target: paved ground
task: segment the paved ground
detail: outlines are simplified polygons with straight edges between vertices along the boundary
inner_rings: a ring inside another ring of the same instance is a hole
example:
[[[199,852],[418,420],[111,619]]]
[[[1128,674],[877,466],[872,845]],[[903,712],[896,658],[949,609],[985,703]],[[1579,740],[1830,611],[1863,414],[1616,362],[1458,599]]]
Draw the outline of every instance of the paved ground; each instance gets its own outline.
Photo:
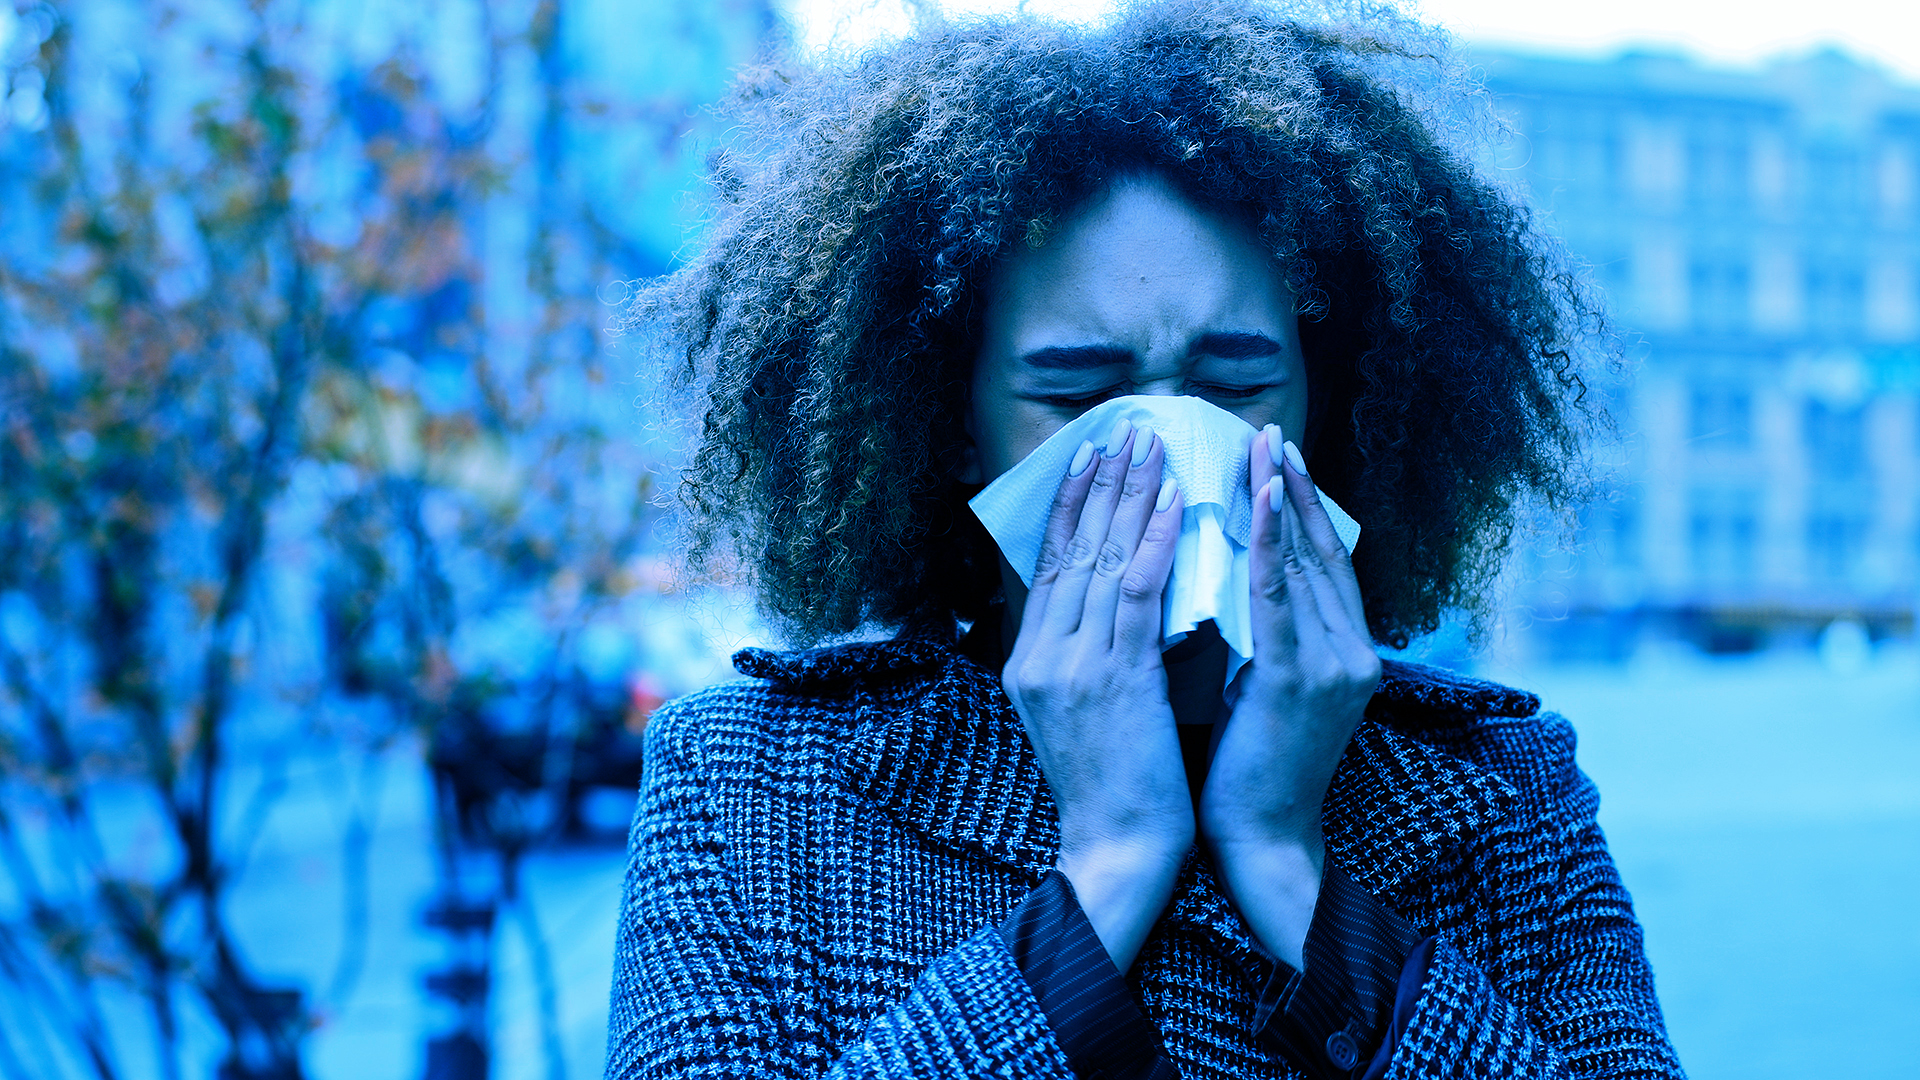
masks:
[[[1907,652],[1848,676],[1825,669],[1809,657],[1644,664],[1623,669],[1549,669],[1509,674],[1573,720],[1581,736],[1579,760],[1603,792],[1601,820],[1647,929],[1648,948],[1673,1037],[1694,1080],[1761,1080],[1840,1075],[1887,1080],[1916,1076],[1912,1048],[1920,1032],[1920,782],[1920,664]]]
[[[1695,1080],[1767,1080],[1832,1075],[1885,1080],[1914,1076],[1910,1049],[1920,1030],[1920,715],[1920,663],[1905,653],[1844,677],[1803,656],[1712,663],[1672,658],[1613,668],[1547,668],[1501,673],[1573,719],[1581,735],[1579,759],[1603,792],[1602,820],[1648,931],[1648,945],[1674,1037]],[[275,976],[315,988],[326,1018],[310,1042],[309,1071],[320,1080],[415,1080],[422,1074],[421,1033],[443,1021],[419,991],[422,974],[444,960],[441,940],[420,930],[417,916],[432,886],[426,793],[415,748],[401,747],[374,770],[319,757],[298,764],[229,911],[257,966]],[[599,1075],[621,863],[617,847],[537,854],[527,868],[528,891],[560,980],[556,1002],[566,1077],[579,1080]],[[495,1078],[550,1080],[522,924],[509,917],[496,935]],[[373,813],[372,890],[365,964],[343,998],[331,995],[343,939],[340,839],[348,804],[342,793],[358,794]],[[117,1027],[131,1048],[146,1029],[136,1013],[122,1007]],[[155,1075],[132,1051],[130,1075]]]

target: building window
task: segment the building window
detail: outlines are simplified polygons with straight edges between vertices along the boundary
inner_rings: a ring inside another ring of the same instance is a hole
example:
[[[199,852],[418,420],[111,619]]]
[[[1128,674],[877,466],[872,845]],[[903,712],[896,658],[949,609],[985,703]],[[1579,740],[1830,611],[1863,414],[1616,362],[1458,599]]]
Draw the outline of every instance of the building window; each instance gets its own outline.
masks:
[[[1636,237],[1631,259],[1634,281],[1632,310],[1634,318],[1641,328],[1664,330],[1685,330],[1692,314],[1690,261],[1683,237],[1670,229],[1648,228]]]
[[[1750,198],[1753,163],[1745,133],[1739,129],[1720,125],[1709,125],[1695,131],[1688,140],[1688,175],[1691,201],[1704,209],[1745,207]]]
[[[1690,297],[1693,308],[1693,322],[1696,329],[1708,333],[1728,333],[1744,330],[1748,325],[1753,302],[1749,267],[1746,260],[1732,256],[1712,256],[1696,260],[1691,267]]]
[[[1827,337],[1849,338],[1858,333],[1863,323],[1865,302],[1864,274],[1858,265],[1835,259],[1810,261],[1806,274],[1805,292],[1809,330]]]
[[[1860,214],[1865,208],[1867,191],[1860,153],[1849,148],[1832,146],[1814,146],[1807,151],[1807,197],[1810,211],[1816,216],[1840,216]]]
[[[1537,190],[1592,201],[1606,200],[1616,188],[1621,153],[1612,118],[1603,112],[1575,108],[1541,112],[1539,127],[1532,133],[1533,153],[1529,167]]]
[[[1885,217],[1898,221],[1905,220],[1911,212],[1915,201],[1916,185],[1915,165],[1912,146],[1903,142],[1883,146],[1879,162],[1877,184],[1880,209]]]
[[[1723,449],[1748,449],[1752,444],[1752,395],[1744,386],[1696,385],[1690,393],[1689,430],[1690,441],[1696,446]]]
[[[1631,570],[1640,566],[1639,527],[1639,509],[1636,501],[1623,492],[1589,504],[1581,510],[1580,519],[1587,548],[1600,566]]]
[[[1864,507],[1832,506],[1815,510],[1809,515],[1807,529],[1807,547],[1812,575],[1817,580],[1829,582],[1845,581],[1851,576],[1863,553],[1869,522]]]
[[[1805,407],[1803,432],[1809,466],[1816,479],[1827,481],[1867,479],[1867,461],[1864,405],[1833,405],[1818,400],[1810,400]]]
[[[1690,549],[1695,580],[1703,585],[1724,587],[1748,584],[1754,579],[1758,528],[1758,501],[1753,492],[1745,490],[1705,488],[1692,492],[1689,522]]]
[[[1597,201],[1609,200],[1618,191],[1621,153],[1618,138],[1611,130],[1592,130],[1569,142],[1566,167],[1568,180]]]
[[[1656,207],[1670,207],[1679,202],[1688,190],[1686,171],[1688,160],[1683,133],[1678,122],[1665,116],[1640,114],[1630,117],[1625,124],[1623,146],[1624,181],[1645,205]]]

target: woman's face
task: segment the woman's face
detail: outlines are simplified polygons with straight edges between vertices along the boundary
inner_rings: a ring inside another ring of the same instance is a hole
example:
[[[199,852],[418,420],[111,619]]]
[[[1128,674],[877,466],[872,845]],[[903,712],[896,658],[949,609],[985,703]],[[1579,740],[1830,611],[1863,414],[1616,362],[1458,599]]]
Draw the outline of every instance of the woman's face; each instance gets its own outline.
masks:
[[[1189,202],[1158,177],[1124,180],[1063,219],[1044,248],[1019,248],[989,278],[982,341],[974,366],[968,427],[977,456],[966,480],[987,483],[1012,467],[1073,418],[1107,398],[1132,394],[1194,395],[1234,413],[1256,428],[1277,423],[1289,439],[1300,440],[1307,415],[1307,386],[1293,299],[1280,269],[1246,224]]]

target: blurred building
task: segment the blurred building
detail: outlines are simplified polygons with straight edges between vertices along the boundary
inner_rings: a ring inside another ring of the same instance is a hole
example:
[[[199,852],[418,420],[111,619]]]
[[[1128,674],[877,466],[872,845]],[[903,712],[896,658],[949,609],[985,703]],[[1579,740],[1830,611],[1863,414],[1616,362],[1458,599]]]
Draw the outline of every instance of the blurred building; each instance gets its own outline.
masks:
[[[1497,108],[1517,135],[1500,150],[1500,168],[1593,274],[1634,369],[1618,386],[1602,387],[1620,425],[1612,496],[1585,511],[1577,551],[1526,553],[1520,594],[1532,647],[1550,656],[1617,656],[1649,632],[1685,637],[1712,651],[1741,651],[1810,637],[1837,618],[1859,619],[1877,636],[1910,634],[1920,581],[1920,106],[1920,90],[1830,50],[1748,71],[1709,70],[1675,54],[1629,53],[1607,62],[1476,53]]]

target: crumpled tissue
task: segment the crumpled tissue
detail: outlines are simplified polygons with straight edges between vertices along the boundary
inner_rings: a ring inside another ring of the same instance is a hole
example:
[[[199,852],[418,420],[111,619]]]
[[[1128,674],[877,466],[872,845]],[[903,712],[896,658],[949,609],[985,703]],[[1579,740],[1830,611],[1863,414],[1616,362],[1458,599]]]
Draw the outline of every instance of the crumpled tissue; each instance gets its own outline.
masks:
[[[1030,587],[1040,552],[1052,499],[1082,441],[1101,447],[1119,418],[1158,433],[1165,447],[1163,473],[1174,477],[1185,497],[1185,507],[1170,577],[1163,595],[1163,650],[1177,643],[1207,620],[1214,620],[1229,649],[1228,684],[1252,655],[1250,562],[1251,494],[1248,488],[1248,459],[1255,428],[1233,414],[1194,396],[1135,395],[1107,400],[1076,418],[970,500],[971,509],[994,538],[1007,561]],[[1323,492],[1318,495],[1341,541],[1352,551],[1361,527]]]

